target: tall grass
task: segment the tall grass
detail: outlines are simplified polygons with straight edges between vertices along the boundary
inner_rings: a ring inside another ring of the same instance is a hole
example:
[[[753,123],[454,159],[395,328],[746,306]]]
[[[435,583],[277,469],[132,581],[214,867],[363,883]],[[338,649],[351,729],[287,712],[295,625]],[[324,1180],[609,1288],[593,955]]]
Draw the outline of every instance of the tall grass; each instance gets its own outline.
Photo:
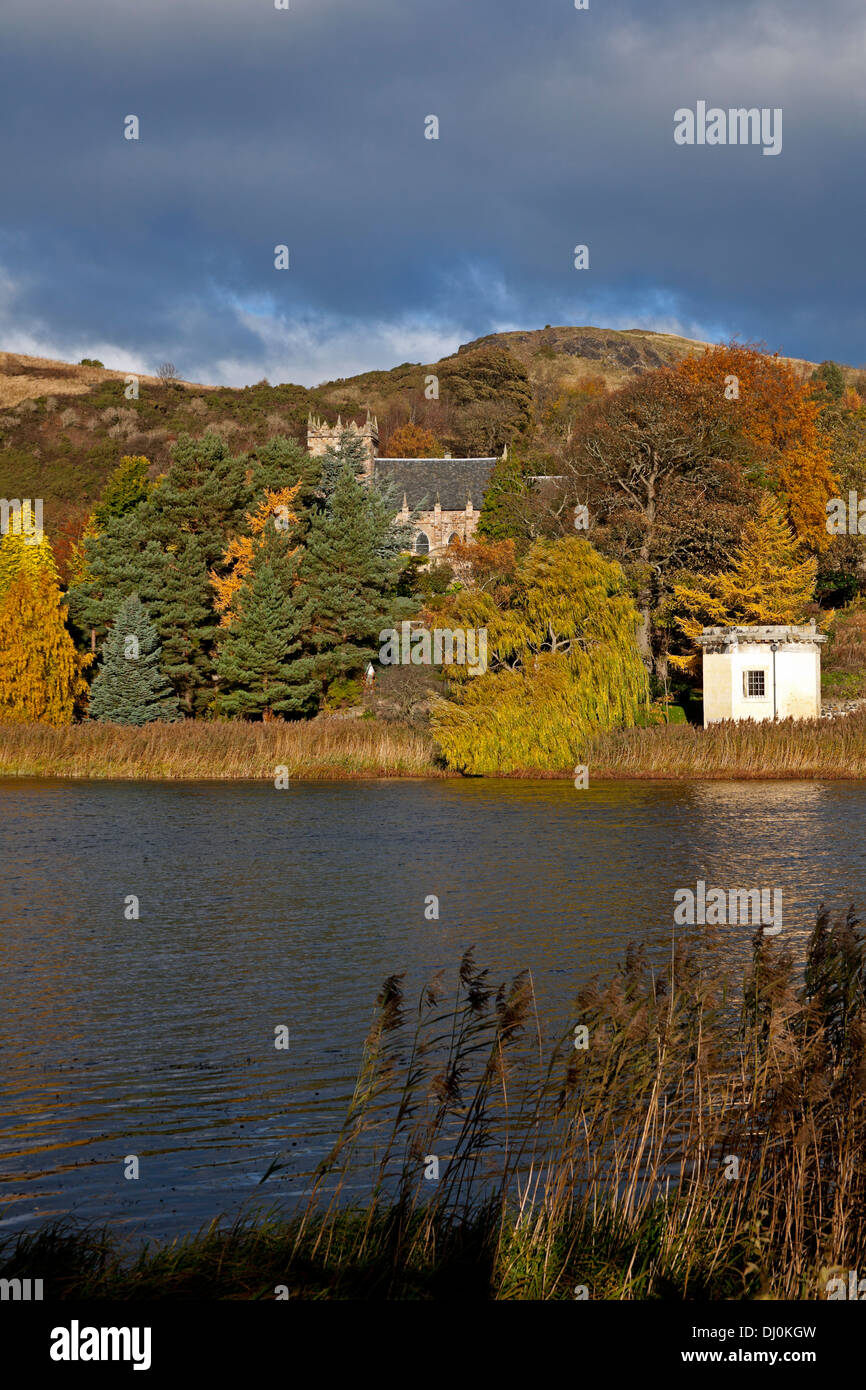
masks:
[[[153,724],[139,729],[90,722],[61,729],[0,722],[0,776],[216,780],[274,778],[276,766],[287,765],[291,777],[303,779],[425,776],[444,775],[433,737],[424,730],[394,722],[321,716],[309,722],[254,724],[239,722],[186,722],[174,725]],[[713,779],[782,778],[866,778],[866,710],[834,720],[719,724],[706,730],[679,724],[620,730],[598,736],[575,760],[588,763],[592,780],[623,778]],[[526,777],[573,777],[571,766],[525,769]]]
[[[56,1228],[10,1242],[0,1254],[0,1275],[48,1278],[53,1296],[273,1298],[278,1285],[295,1297],[570,1299],[581,1289],[594,1299],[813,1298],[824,1296],[829,1276],[861,1264],[866,1236],[866,943],[852,912],[834,921],[821,909],[801,971],[790,953],[757,932],[750,964],[740,990],[681,949],[660,973],[633,949],[612,980],[587,987],[577,999],[573,1026],[552,1049],[542,1045],[530,975],[495,988],[469,952],[462,960],[455,995],[446,997],[439,979],[425,990],[416,1012],[407,1010],[398,976],[382,987],[344,1126],[311,1181],[306,1207],[287,1220],[271,1214],[143,1253],[130,1265],[107,1237]],[[365,1203],[348,1205],[345,1185],[361,1171],[371,1176]],[[281,1170],[275,1159],[264,1178]]]
[[[866,710],[842,718],[804,721],[788,720],[758,723],[729,721],[703,729],[687,725],[661,725],[648,728],[613,731],[596,738],[583,757],[592,778],[659,778],[682,779],[713,778],[747,779],[752,778],[866,778]]]
[[[188,721],[176,725],[157,723],[138,728],[92,722],[55,729],[44,725],[0,723],[0,776],[190,780],[275,779],[277,766],[286,766],[291,779],[421,776],[442,774],[435,764],[432,739],[420,731],[394,723],[322,716],[310,721],[261,723]]]

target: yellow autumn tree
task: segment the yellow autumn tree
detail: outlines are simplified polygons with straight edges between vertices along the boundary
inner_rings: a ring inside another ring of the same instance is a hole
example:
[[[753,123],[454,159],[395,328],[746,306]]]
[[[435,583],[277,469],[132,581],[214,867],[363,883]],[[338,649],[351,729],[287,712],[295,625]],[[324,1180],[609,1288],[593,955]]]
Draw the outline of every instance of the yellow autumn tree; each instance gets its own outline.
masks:
[[[634,724],[648,708],[648,677],[634,638],[639,618],[621,566],[604,559],[585,538],[573,537],[555,541],[537,540],[519,566],[512,591],[499,600],[479,589],[466,589],[454,596],[447,614],[448,622],[483,634],[489,669],[473,675],[468,667],[451,666],[452,699],[436,701],[432,721],[438,744],[450,766],[475,774],[507,773],[524,770],[561,770],[581,761],[595,733]]]
[[[22,563],[0,599],[0,721],[35,722],[59,726],[71,723],[77,704],[83,702],[88,690],[83,673],[93,657],[78,655],[66,626],[66,613],[51,556],[52,566]]]
[[[715,574],[696,576],[692,582],[674,585],[673,607],[677,610],[676,624],[692,644],[705,626],[742,626],[787,624],[802,621],[807,605],[813,600],[817,566],[816,557],[803,554],[802,548],[791,531],[783,504],[770,493],[762,495],[757,515],[746,526],[739,546],[731,558],[731,568]],[[691,652],[669,658],[680,670],[693,666],[695,654]]]
[[[233,608],[237,594],[250,572],[256,550],[261,545],[266,525],[271,518],[282,530],[298,520],[293,507],[301,482],[292,486],[274,490],[266,489],[263,499],[255,511],[247,514],[251,535],[233,538],[223,556],[224,576],[211,571],[209,577],[216,594],[215,609],[221,613],[220,624],[223,628],[230,626],[235,615]]]
[[[59,578],[52,548],[44,533],[40,536],[35,530],[29,502],[22,505],[21,525],[16,529],[9,528],[0,540],[0,603],[14,580],[22,573],[32,577],[43,571],[48,573],[55,581]]]

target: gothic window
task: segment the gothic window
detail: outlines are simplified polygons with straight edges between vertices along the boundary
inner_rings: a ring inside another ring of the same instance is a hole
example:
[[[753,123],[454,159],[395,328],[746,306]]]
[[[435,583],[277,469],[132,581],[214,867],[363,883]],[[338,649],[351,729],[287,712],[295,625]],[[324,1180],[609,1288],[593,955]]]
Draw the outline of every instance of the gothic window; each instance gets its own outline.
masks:
[[[417,554],[429,554],[430,548],[430,544],[429,539],[425,533],[421,532],[417,536],[415,544],[415,550]]]
[[[456,532],[452,532],[448,540],[448,544],[449,546],[455,543],[459,543],[460,538]]]

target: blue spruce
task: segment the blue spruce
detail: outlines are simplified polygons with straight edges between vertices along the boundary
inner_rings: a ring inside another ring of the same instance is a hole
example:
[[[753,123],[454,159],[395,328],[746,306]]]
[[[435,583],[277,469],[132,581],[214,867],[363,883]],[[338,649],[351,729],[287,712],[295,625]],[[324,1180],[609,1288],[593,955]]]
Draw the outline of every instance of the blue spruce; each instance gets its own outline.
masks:
[[[149,620],[147,611],[137,594],[131,594],[122,601],[114,616],[113,624],[103,645],[100,668],[91,687],[90,714],[93,719],[103,722],[140,726],[155,721],[174,721],[182,718],[177,699],[161,667],[161,649],[156,630]]]

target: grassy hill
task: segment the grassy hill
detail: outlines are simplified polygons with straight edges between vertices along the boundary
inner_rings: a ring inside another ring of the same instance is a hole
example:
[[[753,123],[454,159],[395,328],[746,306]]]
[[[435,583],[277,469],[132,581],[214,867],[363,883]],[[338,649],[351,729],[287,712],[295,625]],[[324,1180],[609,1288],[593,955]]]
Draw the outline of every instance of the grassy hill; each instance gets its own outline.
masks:
[[[381,453],[387,453],[389,435],[410,417],[436,432],[444,451],[458,455],[499,453],[504,444],[544,452],[544,412],[564,394],[615,388],[634,375],[671,363],[706,346],[702,342],[641,330],[614,331],[591,327],[548,327],[537,330],[492,334],[461,346],[456,353],[433,364],[405,363],[395,368],[327,382],[311,389],[297,385],[262,382],[239,389],[141,375],[138,400],[125,399],[125,369],[80,365],[0,352],[0,497],[43,497],[47,530],[63,563],[110,471],[124,454],[144,454],[151,460],[154,474],[166,467],[171,443],[184,431],[196,437],[211,429],[221,433],[236,451],[252,450],[275,434],[287,434],[304,443],[308,412],[362,416],[368,408],[378,416]],[[431,374],[438,378],[439,400],[428,400],[424,385]]]

